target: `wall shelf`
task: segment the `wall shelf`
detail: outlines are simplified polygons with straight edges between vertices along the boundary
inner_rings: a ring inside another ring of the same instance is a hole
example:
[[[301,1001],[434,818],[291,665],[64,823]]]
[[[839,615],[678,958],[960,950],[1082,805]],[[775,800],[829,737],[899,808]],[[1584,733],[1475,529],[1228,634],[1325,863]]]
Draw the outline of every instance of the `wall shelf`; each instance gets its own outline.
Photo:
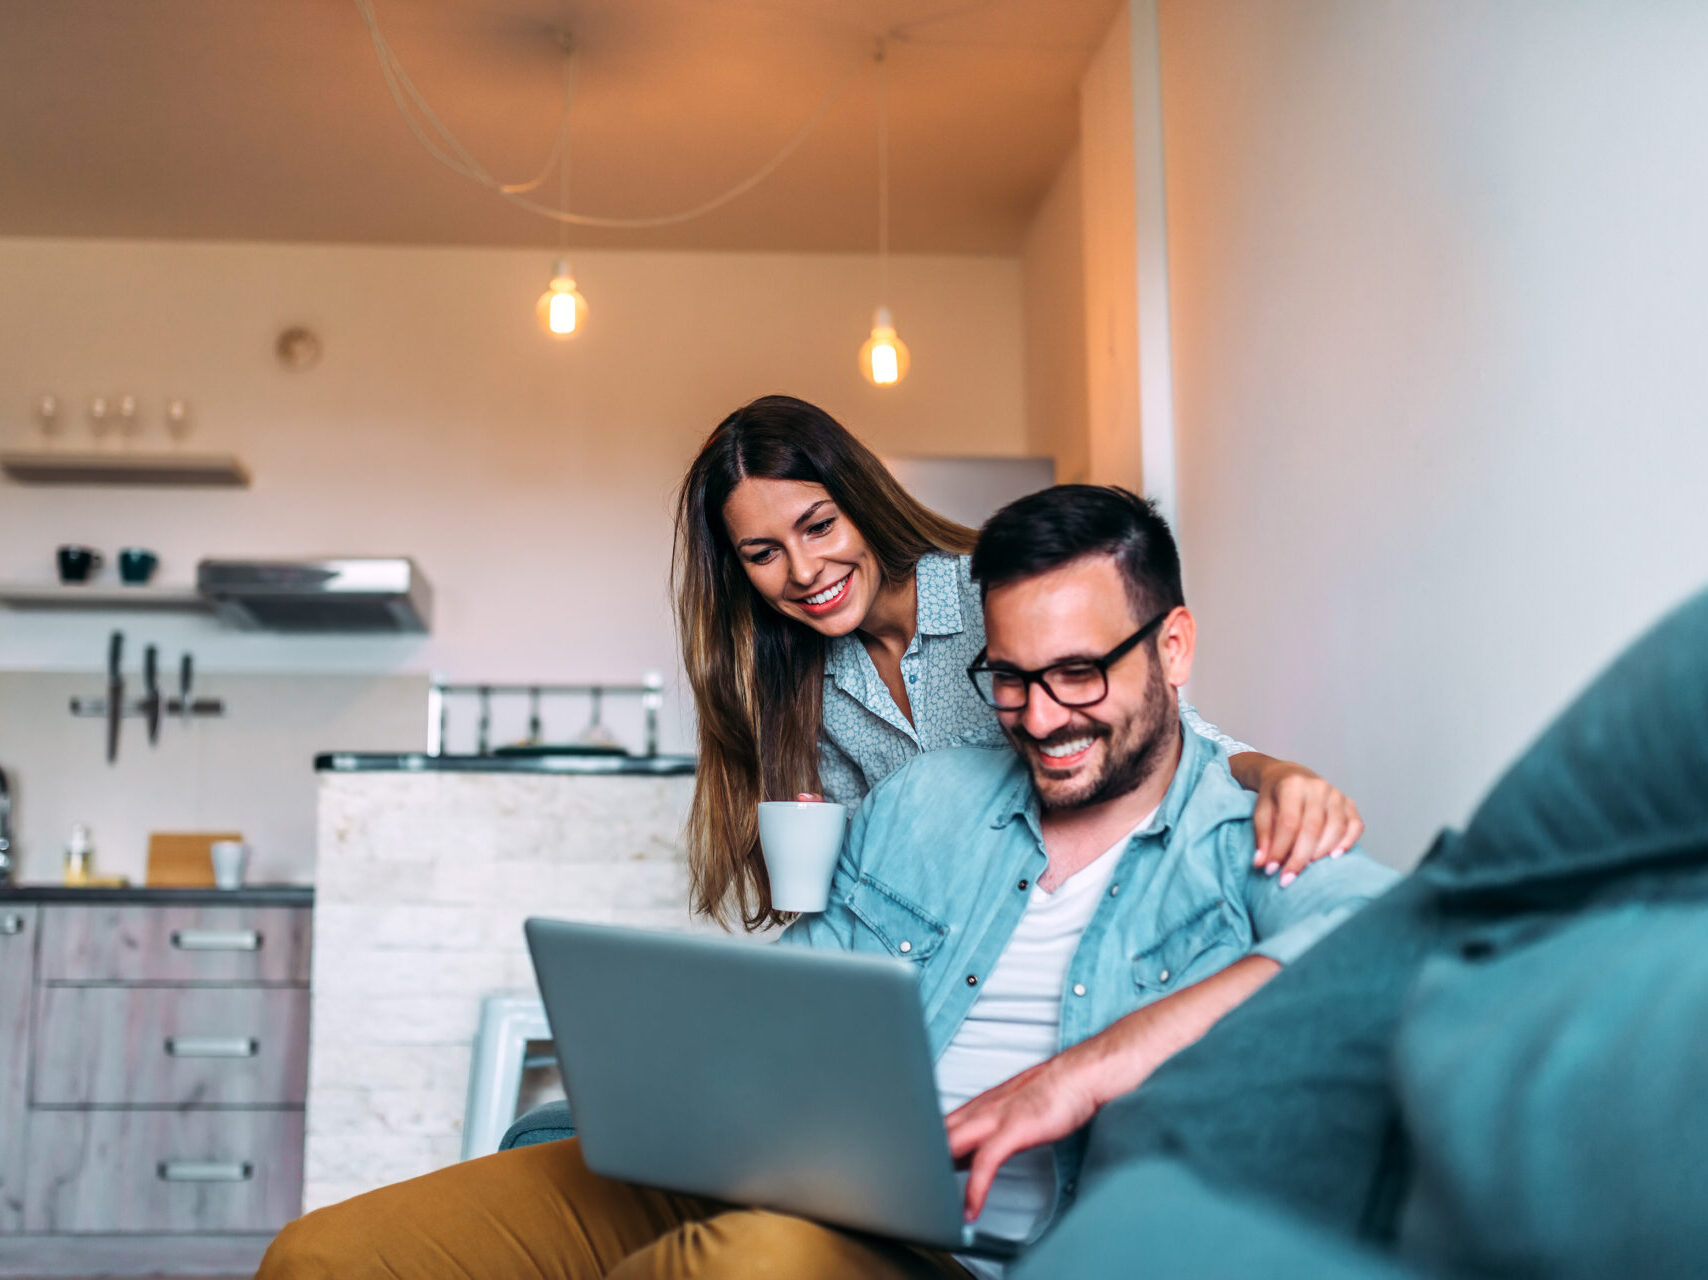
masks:
[[[131,586],[107,584],[15,584],[0,584],[0,606],[32,610],[111,609],[191,612],[210,612],[212,606],[208,600],[190,586]]]
[[[231,455],[156,453],[68,452],[11,450],[0,453],[0,472],[22,484],[157,486],[166,487],[249,487],[250,474],[240,459]]]

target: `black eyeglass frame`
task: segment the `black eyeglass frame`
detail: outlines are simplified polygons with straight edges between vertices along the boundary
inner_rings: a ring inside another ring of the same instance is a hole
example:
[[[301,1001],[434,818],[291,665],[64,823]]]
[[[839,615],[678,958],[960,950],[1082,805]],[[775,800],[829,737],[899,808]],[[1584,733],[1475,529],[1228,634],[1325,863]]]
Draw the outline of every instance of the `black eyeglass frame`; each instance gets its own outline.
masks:
[[[990,667],[986,662],[988,648],[983,648],[966,669],[968,677],[982,701],[997,711],[1021,711],[1029,704],[1031,685],[1038,684],[1052,700],[1065,709],[1081,709],[1097,705],[1108,696],[1108,670],[1157,630],[1174,611],[1175,606],[1169,606],[1104,655],[1094,658],[1077,658],[1032,670]],[[1102,678],[1102,688],[1097,697],[1086,701],[1065,702],[1051,686],[1046,678],[1051,671],[1074,666],[1093,666]],[[999,705],[979,684],[978,675],[981,671],[1024,680],[1024,696],[1018,704],[1011,706]]]

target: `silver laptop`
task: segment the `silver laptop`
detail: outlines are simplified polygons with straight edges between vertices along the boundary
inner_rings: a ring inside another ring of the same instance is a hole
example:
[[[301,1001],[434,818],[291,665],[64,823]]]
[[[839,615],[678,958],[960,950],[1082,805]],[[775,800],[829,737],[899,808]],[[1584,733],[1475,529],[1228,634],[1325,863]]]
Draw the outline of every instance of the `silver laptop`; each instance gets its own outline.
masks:
[[[890,958],[536,919],[526,921],[526,933],[586,1163],[602,1176],[764,1208],[942,1249],[1010,1258],[1017,1242],[975,1233],[963,1220],[963,1197],[947,1146],[914,971]]]

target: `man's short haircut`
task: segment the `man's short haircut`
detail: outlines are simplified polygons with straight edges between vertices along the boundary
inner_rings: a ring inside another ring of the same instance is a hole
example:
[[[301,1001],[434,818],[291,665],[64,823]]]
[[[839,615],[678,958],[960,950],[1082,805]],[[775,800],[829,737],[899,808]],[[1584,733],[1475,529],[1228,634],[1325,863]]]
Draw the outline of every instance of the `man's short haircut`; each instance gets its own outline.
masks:
[[[995,513],[982,527],[972,556],[971,571],[986,596],[992,589],[1040,575],[1087,556],[1110,555],[1121,573],[1134,619],[1142,624],[1164,610],[1184,605],[1179,556],[1172,534],[1152,503],[1121,487],[1072,484],[1054,486],[1020,498]]]

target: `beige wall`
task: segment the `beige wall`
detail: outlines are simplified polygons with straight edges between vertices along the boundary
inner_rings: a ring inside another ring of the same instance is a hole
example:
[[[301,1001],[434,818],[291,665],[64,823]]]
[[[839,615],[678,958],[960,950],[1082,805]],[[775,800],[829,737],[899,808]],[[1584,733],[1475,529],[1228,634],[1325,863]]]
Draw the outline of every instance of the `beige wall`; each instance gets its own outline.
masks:
[[[586,333],[560,345],[537,330],[532,307],[549,271],[547,254],[502,250],[0,240],[0,445],[33,444],[32,399],[51,391],[77,416],[91,395],[130,392],[142,398],[147,440],[158,443],[163,398],[186,396],[197,420],[193,447],[241,453],[256,477],[252,490],[223,492],[67,489],[0,484],[0,580],[49,579],[55,544],[150,545],[163,555],[162,580],[186,581],[204,554],[412,553],[437,588],[438,617],[431,639],[308,640],[234,634],[208,623],[162,615],[23,614],[0,609],[0,668],[96,671],[109,627],[123,625],[134,640],[192,647],[210,670],[440,670],[455,678],[618,678],[675,666],[666,592],[670,492],[698,443],[723,413],[756,394],[787,390],[825,405],[881,452],[945,455],[1024,453],[1020,269],[1016,259],[902,256],[892,265],[892,306],[915,359],[908,381],[891,391],[871,388],[858,376],[855,354],[869,327],[877,272],[869,256],[586,252],[574,262],[592,311]],[[270,354],[275,333],[292,322],[312,325],[325,344],[318,368],[285,373]]]
[[[1370,5],[1362,1],[1162,0],[1161,40],[1183,537],[1189,593],[1201,620],[1196,702],[1234,734],[1322,769],[1360,800],[1376,853],[1409,864],[1439,824],[1460,821],[1493,777],[1583,680],[1660,611],[1708,579],[1708,309],[1708,132],[1708,9],[1655,2]]]
[[[1028,452],[1055,457],[1057,478],[1063,482],[1084,482],[1089,476],[1088,372],[1086,342],[1086,301],[1081,154],[1077,143],[1062,166],[1029,227],[1021,257],[1022,286],[1025,303],[1025,425]]]
[[[1093,482],[1120,484],[1142,491],[1144,485],[1140,430],[1135,149],[1131,44],[1133,23],[1127,5],[1122,5],[1081,83],[1080,149],[1083,169],[1083,248],[1088,386],[1088,475]]]

